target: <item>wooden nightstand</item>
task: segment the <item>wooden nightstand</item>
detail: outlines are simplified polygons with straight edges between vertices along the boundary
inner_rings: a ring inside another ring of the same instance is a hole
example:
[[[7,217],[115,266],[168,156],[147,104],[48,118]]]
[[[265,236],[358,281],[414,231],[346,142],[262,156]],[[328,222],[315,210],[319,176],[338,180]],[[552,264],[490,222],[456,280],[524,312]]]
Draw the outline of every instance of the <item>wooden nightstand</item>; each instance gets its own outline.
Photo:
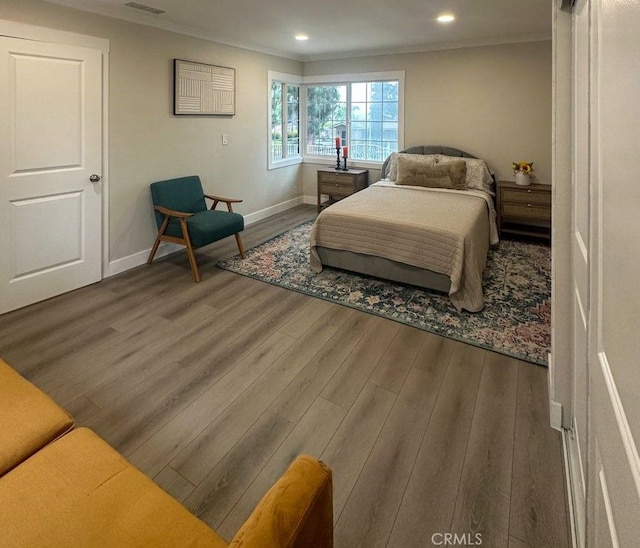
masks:
[[[318,213],[323,208],[338,200],[362,190],[368,186],[368,170],[349,169],[348,171],[342,171],[329,168],[317,170],[317,187]],[[329,201],[325,203],[321,203],[321,195],[329,195]]]
[[[528,186],[520,186],[511,181],[499,181],[497,187],[497,221],[499,234],[510,234],[540,237],[551,241],[551,185],[541,184],[532,184]]]

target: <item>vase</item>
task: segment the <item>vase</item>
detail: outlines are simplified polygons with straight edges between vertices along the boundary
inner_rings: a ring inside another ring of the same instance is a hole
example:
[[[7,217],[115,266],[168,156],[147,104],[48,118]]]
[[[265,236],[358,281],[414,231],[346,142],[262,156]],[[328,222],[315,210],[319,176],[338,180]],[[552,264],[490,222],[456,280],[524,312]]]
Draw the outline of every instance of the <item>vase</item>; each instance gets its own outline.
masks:
[[[529,186],[531,183],[531,177],[529,174],[522,172],[516,172],[515,175],[515,182],[517,185],[524,186]]]

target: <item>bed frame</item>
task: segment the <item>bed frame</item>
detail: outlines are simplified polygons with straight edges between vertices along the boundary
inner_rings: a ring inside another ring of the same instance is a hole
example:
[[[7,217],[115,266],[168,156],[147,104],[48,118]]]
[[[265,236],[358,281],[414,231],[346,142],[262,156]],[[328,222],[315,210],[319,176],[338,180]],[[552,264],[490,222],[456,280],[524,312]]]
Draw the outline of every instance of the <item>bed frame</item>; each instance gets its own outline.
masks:
[[[401,263],[385,258],[323,247],[318,247],[317,251],[323,265],[379,278],[417,286],[449,294],[450,280],[448,276],[429,270]],[[441,146],[415,146],[399,151],[403,153],[428,155],[426,154],[440,154],[457,157],[477,158],[472,155],[456,148]],[[388,170],[389,158],[382,165],[380,178],[385,178]]]

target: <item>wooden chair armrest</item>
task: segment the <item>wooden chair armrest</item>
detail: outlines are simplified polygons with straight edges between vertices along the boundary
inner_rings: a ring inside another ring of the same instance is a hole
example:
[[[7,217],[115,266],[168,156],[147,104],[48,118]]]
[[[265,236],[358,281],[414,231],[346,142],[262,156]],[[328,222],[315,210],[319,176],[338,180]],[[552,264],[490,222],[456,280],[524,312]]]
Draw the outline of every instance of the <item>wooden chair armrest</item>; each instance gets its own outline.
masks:
[[[244,200],[238,199],[226,198],[213,195],[204,194],[208,198],[214,201],[210,209],[212,210],[216,209],[218,202],[226,202],[227,206],[229,212],[233,212],[232,203],[239,203]]]
[[[186,218],[194,215],[193,214],[169,209],[162,206],[157,205],[153,207],[162,214],[167,215],[174,217],[181,218]]]
[[[213,195],[205,194],[205,198],[206,197],[212,200],[221,202],[230,203],[239,203],[243,201],[242,199],[226,198]]]

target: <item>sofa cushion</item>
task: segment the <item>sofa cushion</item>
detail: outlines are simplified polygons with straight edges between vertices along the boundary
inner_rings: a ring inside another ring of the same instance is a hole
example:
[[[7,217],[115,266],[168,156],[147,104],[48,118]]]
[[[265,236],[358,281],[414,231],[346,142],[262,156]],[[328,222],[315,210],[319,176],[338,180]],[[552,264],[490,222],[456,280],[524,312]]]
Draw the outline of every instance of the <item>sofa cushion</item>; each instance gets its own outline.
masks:
[[[0,477],[49,443],[70,430],[73,425],[73,419],[44,393],[11,368],[7,363],[0,359],[0,400],[1,404],[0,423]]]
[[[0,513],[0,530],[2,534],[1,546],[125,546],[129,547],[146,546],[162,547],[189,546],[227,547],[225,541],[144,475],[89,429],[80,428],[55,441],[0,478],[0,499],[3,509]]]

